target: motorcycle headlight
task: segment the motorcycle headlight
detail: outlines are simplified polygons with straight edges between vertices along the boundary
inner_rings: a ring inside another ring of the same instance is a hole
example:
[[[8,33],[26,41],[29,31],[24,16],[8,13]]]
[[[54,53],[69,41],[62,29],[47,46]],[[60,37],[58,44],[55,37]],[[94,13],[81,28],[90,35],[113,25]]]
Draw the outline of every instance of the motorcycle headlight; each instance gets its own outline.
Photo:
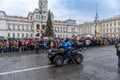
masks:
[[[51,53],[53,51],[50,49],[49,48],[48,53]]]

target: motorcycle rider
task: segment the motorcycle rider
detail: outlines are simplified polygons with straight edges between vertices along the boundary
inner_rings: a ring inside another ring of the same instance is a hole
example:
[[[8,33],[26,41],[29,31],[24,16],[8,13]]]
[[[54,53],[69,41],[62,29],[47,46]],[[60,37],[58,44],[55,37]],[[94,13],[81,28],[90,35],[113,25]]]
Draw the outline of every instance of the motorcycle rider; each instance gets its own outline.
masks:
[[[67,37],[65,41],[64,39],[64,41],[60,43],[58,48],[64,48],[65,50],[65,56],[68,58],[65,62],[65,63],[70,59],[72,58],[71,53],[68,52],[72,49],[72,41],[68,38]],[[50,65],[53,63],[49,62]]]
[[[61,46],[64,47],[65,51],[65,53],[66,57],[71,58],[71,54],[69,52],[72,48],[72,41],[68,38],[67,37],[65,41],[61,43]]]

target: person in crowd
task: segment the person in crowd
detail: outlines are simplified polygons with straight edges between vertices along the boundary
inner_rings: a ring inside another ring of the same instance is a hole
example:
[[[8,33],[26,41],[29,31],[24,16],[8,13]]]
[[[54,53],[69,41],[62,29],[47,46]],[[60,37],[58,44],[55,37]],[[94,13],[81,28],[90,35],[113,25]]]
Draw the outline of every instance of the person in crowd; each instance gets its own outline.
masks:
[[[86,47],[89,47],[91,43],[91,40],[90,39],[86,39],[85,41],[86,45]]]
[[[0,42],[0,53],[3,53],[3,43],[1,39]]]
[[[115,45],[118,58],[118,67],[120,70],[120,38],[119,40]]]
[[[22,41],[20,39],[18,44],[19,50],[19,54],[21,52],[22,48]]]
[[[6,42],[6,52],[9,52],[10,50],[10,43],[8,39]]]

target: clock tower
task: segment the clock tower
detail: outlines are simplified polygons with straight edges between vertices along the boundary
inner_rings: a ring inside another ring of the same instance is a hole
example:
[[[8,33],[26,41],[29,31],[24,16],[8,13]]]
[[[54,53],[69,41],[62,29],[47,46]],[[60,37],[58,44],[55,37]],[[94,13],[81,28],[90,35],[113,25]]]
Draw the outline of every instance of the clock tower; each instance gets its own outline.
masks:
[[[38,4],[39,6],[39,11],[43,13],[43,14],[48,12],[48,0],[39,0]]]

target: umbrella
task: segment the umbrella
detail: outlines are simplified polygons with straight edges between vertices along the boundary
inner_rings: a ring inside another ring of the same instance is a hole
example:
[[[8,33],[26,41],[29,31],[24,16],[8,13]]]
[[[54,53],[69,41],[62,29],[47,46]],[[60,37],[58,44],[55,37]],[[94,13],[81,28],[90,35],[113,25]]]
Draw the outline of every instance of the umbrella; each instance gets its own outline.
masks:
[[[12,39],[12,37],[11,36],[7,36],[6,39]]]
[[[92,38],[92,36],[90,35],[88,35],[84,37],[88,38]]]

